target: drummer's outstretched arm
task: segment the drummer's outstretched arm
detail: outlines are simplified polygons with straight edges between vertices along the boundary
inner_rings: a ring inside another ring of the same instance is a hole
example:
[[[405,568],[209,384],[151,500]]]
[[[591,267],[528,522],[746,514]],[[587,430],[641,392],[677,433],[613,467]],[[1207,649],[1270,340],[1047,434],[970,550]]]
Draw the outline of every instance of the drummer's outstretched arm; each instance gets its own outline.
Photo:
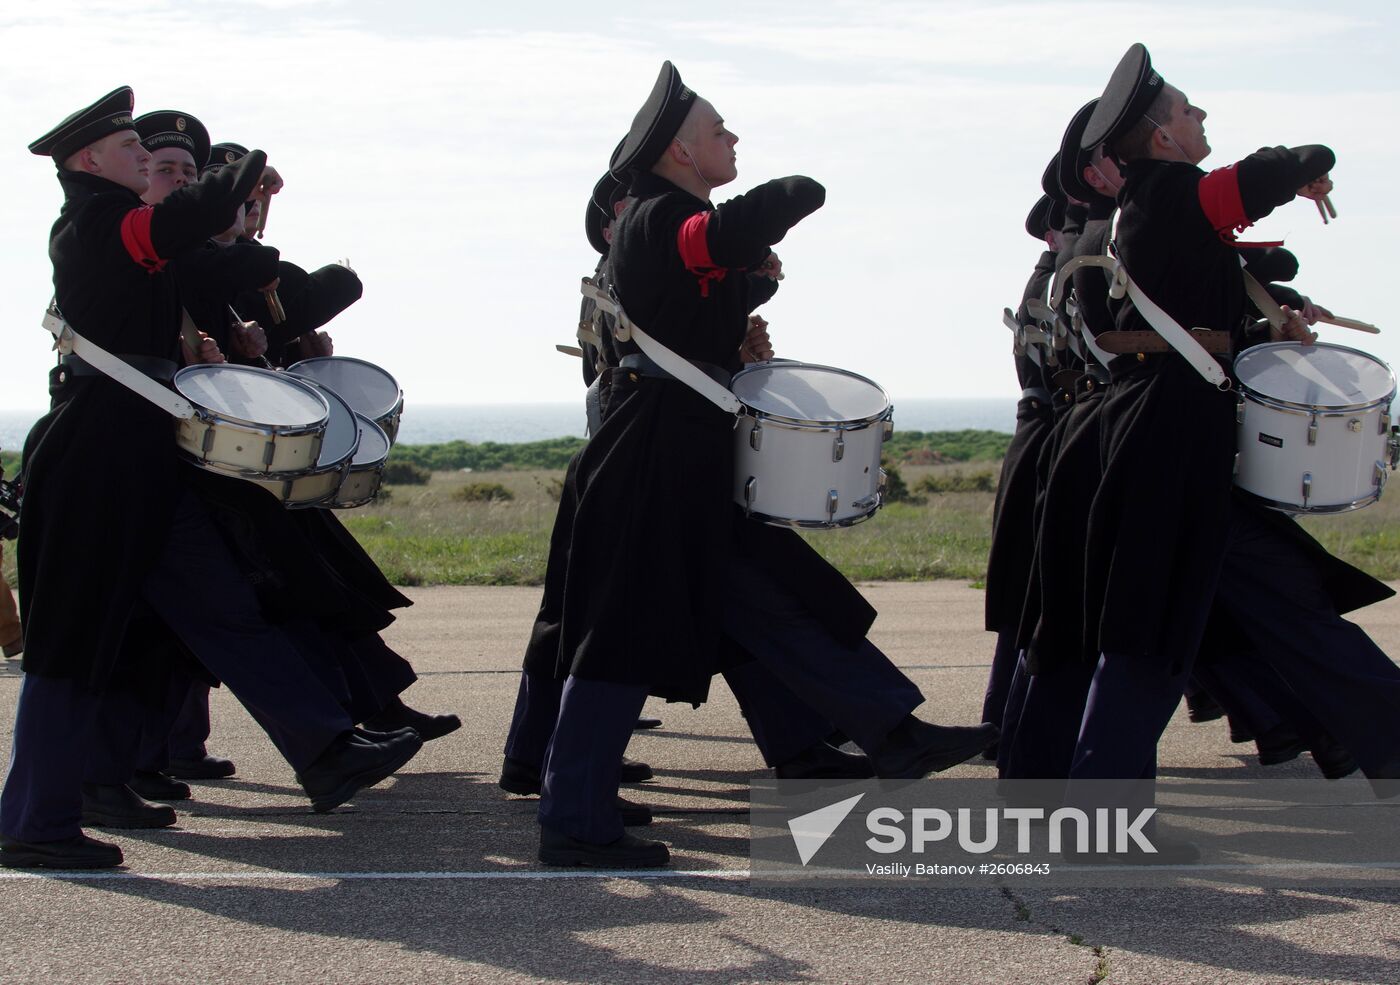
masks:
[[[712,212],[697,213],[683,223],[678,239],[682,245],[682,254],[686,255],[695,248],[702,237],[713,267],[732,269],[750,268],[766,260],[773,245],[781,241],[789,229],[825,203],[825,189],[817,182],[802,175],[768,181],[745,194],[723,203]]]
[[[224,297],[234,296],[242,292],[262,288],[275,281],[279,277],[280,261],[278,249],[260,243],[241,240],[213,251],[195,266],[202,281],[201,287]]]
[[[1279,147],[1263,148],[1237,163],[1239,195],[1245,213],[1251,221],[1265,217],[1276,207],[1292,201],[1300,189],[1314,181],[1327,175],[1335,165],[1335,154],[1323,145],[1307,145],[1294,148]]]
[[[194,248],[230,227],[241,208],[261,182],[266,164],[266,155],[261,151],[252,151],[237,162],[205,175],[200,181],[175,190],[159,204],[134,210],[122,229],[124,237],[133,240],[139,249],[153,252],[156,258],[165,259]]]

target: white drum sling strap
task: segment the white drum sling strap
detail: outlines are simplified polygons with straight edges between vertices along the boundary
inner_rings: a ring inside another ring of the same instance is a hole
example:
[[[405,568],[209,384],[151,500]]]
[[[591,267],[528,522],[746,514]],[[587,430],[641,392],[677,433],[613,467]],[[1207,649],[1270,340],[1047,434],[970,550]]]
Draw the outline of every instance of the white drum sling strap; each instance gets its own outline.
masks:
[[[118,357],[77,333],[62,318],[52,304],[44,315],[42,326],[56,338],[54,348],[62,354],[76,356],[178,420],[188,420],[196,417],[196,411],[189,401],[143,374]]]

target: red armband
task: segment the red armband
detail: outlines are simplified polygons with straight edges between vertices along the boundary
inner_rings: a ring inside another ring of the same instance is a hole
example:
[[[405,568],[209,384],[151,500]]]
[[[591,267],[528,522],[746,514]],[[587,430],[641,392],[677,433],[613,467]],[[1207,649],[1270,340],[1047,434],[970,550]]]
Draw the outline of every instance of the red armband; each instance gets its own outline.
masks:
[[[151,238],[151,224],[153,216],[153,206],[146,205],[128,212],[122,220],[120,230],[123,245],[134,262],[142,266],[152,273],[161,271],[167,263],[157,254]]]
[[[708,297],[710,281],[722,281],[728,271],[715,265],[708,249],[707,233],[711,212],[706,211],[695,214],[684,221],[678,231],[677,244],[680,256],[685,267],[698,278],[701,297]]]
[[[1282,241],[1263,243],[1239,243],[1236,235],[1254,224],[1245,211],[1239,185],[1238,163],[1227,167],[1214,170],[1203,177],[1198,184],[1198,197],[1205,216],[1222,241],[1234,246],[1282,246]]]

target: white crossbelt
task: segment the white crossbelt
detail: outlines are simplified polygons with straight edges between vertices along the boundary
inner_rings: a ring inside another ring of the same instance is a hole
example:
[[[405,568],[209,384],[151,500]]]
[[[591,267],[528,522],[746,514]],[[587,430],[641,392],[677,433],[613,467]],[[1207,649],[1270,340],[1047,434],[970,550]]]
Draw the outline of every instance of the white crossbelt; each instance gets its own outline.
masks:
[[[650,358],[662,369],[726,412],[737,415],[743,413],[744,406],[733,393],[712,379],[690,362],[647,334],[629,318],[619,304],[610,296],[602,292],[590,278],[584,277],[581,286],[581,293],[595,302],[601,310],[616,317],[615,337],[620,341],[634,341],[646,356]]]
[[[1057,274],[1050,301],[1051,308],[1058,310],[1065,299],[1068,284],[1075,271],[1091,266],[1102,267],[1110,281],[1118,261],[1106,254],[1093,254],[1076,257],[1068,261]],[[1076,315],[1073,320],[1074,333],[1093,357],[1106,368],[1113,355],[1096,345],[1093,336],[1080,316]]]
[[[96,369],[176,418],[191,419],[197,416],[194,407],[177,393],[159,384],[124,361],[76,332],[60,316],[52,306],[45,314],[42,324],[55,338],[55,349],[65,355],[74,354]]]
[[[1231,381],[1215,358],[1183,327],[1164,310],[1145,294],[1130,277],[1120,261],[1115,271],[1115,283],[1123,288],[1137,310],[1154,330],[1208,382],[1222,391],[1230,389]]]
[[[1152,328],[1208,382],[1220,390],[1231,389],[1231,381],[1215,358],[1184,328],[1162,308],[1146,295],[1129,275],[1117,253],[1116,242],[1118,223],[1122,213],[1118,212],[1114,217],[1109,239],[1109,248],[1114,254],[1115,264],[1110,289],[1110,297],[1121,298],[1126,294],[1133,302],[1134,306]]]

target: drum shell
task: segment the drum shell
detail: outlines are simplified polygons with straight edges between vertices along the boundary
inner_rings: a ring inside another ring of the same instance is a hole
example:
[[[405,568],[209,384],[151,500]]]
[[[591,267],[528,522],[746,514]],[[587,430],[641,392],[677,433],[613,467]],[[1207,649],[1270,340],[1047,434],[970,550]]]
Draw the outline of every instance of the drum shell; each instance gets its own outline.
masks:
[[[403,399],[401,394],[393,411],[373,421],[385,434],[391,446],[395,443],[400,425],[403,406]]]
[[[340,485],[333,496],[321,505],[329,508],[346,509],[367,505],[376,499],[382,484],[385,467],[391,450],[390,441],[377,424],[362,415],[356,414],[361,430],[355,458],[351,461]]]
[[[383,459],[365,466],[355,466],[350,468],[332,499],[323,505],[333,508],[342,509],[354,508],[369,504],[377,497],[382,484],[384,469],[387,459],[387,455]]]
[[[200,466],[247,477],[278,473],[297,473],[315,465],[319,456],[326,426],[324,421],[315,426],[290,428],[252,425],[204,416],[202,411],[197,417],[177,420],[176,445]]]
[[[245,474],[241,477],[267,490],[288,508],[301,508],[322,505],[335,496],[347,475],[348,462],[343,462],[324,470],[277,477],[256,477]]]
[[[871,517],[882,503],[883,474],[880,464],[883,444],[890,427],[890,411],[876,420],[849,424],[804,424],[772,417],[751,409],[739,418],[735,431],[734,499],[751,517],[775,525],[817,528],[848,526]],[[836,494],[836,509],[828,509],[832,491]]]
[[[1235,485],[1272,507],[1289,513],[1326,514],[1357,510],[1377,500],[1385,484],[1390,456],[1390,429],[1389,398],[1360,409],[1308,411],[1283,405],[1241,386],[1238,414]],[[1308,480],[1308,495],[1304,495],[1305,476]]]

